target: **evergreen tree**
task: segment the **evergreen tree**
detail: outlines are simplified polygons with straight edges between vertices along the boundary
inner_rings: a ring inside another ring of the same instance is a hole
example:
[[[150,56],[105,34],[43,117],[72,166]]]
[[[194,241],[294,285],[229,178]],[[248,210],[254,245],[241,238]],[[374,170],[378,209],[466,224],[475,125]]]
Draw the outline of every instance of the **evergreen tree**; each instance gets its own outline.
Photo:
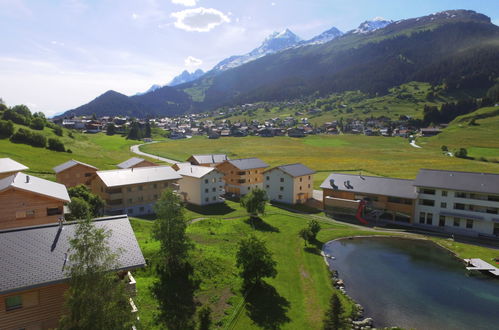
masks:
[[[345,324],[344,319],[342,315],[344,311],[342,304],[337,294],[333,293],[330,300],[330,304],[325,316],[323,324],[323,330],[338,330],[344,328]]]
[[[95,227],[90,219],[83,219],[77,225],[74,236],[70,241],[70,252],[68,266],[65,270],[70,277],[69,287],[65,299],[65,312],[60,321],[60,329],[82,330],[91,329],[131,329],[134,319],[129,302],[128,294],[124,284],[112,270],[119,268],[116,254],[110,250],[108,242],[111,233]]]

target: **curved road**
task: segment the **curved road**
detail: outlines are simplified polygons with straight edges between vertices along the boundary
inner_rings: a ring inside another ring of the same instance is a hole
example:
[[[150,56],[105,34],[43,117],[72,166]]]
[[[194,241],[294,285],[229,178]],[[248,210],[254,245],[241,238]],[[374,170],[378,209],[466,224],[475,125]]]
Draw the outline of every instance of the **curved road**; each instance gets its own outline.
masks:
[[[152,141],[154,142],[150,142],[137,145],[134,145],[130,147],[130,150],[134,153],[138,155],[145,156],[154,159],[158,160],[172,164],[179,163],[179,161],[162,157],[161,157],[147,153],[140,151],[139,147],[146,144],[149,144],[159,142],[157,141]]]

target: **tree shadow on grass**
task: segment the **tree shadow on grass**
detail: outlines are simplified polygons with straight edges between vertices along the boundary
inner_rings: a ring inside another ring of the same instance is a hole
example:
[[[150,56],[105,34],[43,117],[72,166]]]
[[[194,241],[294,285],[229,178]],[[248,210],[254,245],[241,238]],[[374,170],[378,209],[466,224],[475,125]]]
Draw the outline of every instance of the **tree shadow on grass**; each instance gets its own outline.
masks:
[[[280,295],[274,287],[264,282],[255,285],[247,297],[246,304],[246,311],[249,318],[257,325],[263,329],[267,329],[271,330],[276,329],[280,329],[283,324],[290,322],[290,319],[287,315],[290,305],[289,301]]]
[[[225,215],[234,211],[236,210],[224,203],[217,203],[219,204],[214,204],[203,206],[199,206],[191,204],[187,204],[185,205],[186,209],[190,210],[190,211],[204,215]]]
[[[245,223],[251,226],[256,230],[266,232],[281,232],[278,228],[271,225],[259,217],[251,217],[247,219],[246,218]]]
[[[312,240],[314,241],[309,241],[305,247],[304,246],[304,251],[306,251],[306,252],[318,255],[321,255],[322,248],[323,244],[324,243],[316,239]]]

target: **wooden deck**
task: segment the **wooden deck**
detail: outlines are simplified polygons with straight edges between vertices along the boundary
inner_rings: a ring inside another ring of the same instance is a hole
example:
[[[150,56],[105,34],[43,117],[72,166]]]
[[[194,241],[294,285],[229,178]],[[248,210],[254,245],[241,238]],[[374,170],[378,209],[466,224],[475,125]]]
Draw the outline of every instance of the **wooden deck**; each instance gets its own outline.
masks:
[[[498,276],[499,276],[499,269],[496,267],[478,258],[474,258],[472,259],[464,259],[464,260],[468,265],[469,266],[465,268],[468,270],[487,271],[493,275]]]

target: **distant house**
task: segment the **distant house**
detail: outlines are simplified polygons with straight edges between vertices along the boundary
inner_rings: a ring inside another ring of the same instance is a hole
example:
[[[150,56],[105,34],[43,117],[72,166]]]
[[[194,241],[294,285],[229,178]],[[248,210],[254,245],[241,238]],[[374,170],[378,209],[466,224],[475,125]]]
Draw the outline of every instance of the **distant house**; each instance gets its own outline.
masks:
[[[298,138],[305,137],[305,132],[303,128],[291,128],[290,130],[289,128],[287,133],[289,137],[296,137]]]
[[[219,139],[220,137],[220,135],[219,134],[215,132],[211,132],[210,134],[209,132],[208,138],[211,139]]]
[[[185,202],[201,206],[223,202],[224,187],[223,174],[213,167],[199,166],[184,163],[182,164],[176,164],[175,167],[178,168],[177,173],[183,177],[179,181],[179,193]]]
[[[264,182],[268,197],[272,201],[276,201],[289,204],[305,203],[309,199],[313,197],[313,177],[316,172],[302,164],[289,164],[275,167],[264,172],[265,181]]]
[[[0,230],[10,228],[39,225],[58,222],[59,218],[63,216],[65,203],[70,202],[70,198],[64,185],[19,172],[10,176],[0,179]]]
[[[191,155],[187,160],[188,163],[189,161],[192,165],[209,166],[213,167],[229,159],[226,154],[206,154],[202,155]]]
[[[142,158],[134,157],[131,158],[117,165],[116,166],[122,169],[135,168],[142,167],[159,166],[159,165],[150,161],[146,160]]]
[[[65,271],[65,267],[68,263],[69,241],[75,234],[76,222],[62,225],[52,224],[33,227],[18,228],[0,231],[0,329],[54,329],[58,327],[59,320],[63,314],[64,302],[64,295],[68,287],[68,275]],[[145,261],[127,216],[95,219],[95,226],[110,232],[109,243],[111,251],[120,251],[116,267],[108,270],[120,272],[131,295],[135,294],[135,280],[128,271],[145,266]]]
[[[95,176],[95,172],[99,169],[91,165],[74,160],[70,160],[53,168],[53,169],[56,174],[56,182],[63,184],[68,188],[76,186],[82,184],[89,186],[91,181]]]
[[[159,198],[163,190],[169,188],[174,190],[178,190],[178,180],[182,178],[175,170],[168,166],[156,166],[152,167],[144,167],[103,171],[96,171],[96,177],[91,183],[91,189],[93,193],[98,195],[105,200],[106,204],[105,209],[106,214],[116,215],[119,214],[140,215],[150,214],[154,213],[154,204]]]
[[[29,168],[24,165],[19,163],[9,158],[0,158],[0,179],[10,176],[14,174],[28,169]]]
[[[441,133],[443,131],[439,128],[421,128],[420,132],[423,137],[429,137],[437,135]]]
[[[221,130],[220,135],[220,136],[225,137],[231,136],[231,131],[227,129],[223,129],[225,130]]]
[[[248,158],[244,159],[227,160],[215,167],[224,174],[225,186],[225,192],[234,194],[238,196],[242,196],[246,194],[256,187],[263,189],[263,172],[269,165],[257,158]]]

